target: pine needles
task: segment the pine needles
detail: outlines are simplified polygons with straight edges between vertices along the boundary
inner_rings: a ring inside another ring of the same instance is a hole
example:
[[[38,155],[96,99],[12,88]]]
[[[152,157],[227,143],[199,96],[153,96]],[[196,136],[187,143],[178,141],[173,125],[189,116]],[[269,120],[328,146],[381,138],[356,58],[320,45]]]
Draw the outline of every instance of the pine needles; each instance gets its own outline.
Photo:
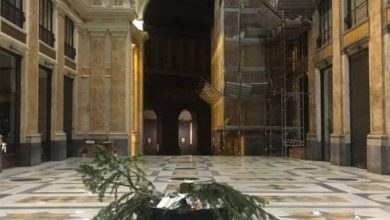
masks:
[[[151,209],[162,195],[156,191],[152,183],[146,179],[146,176],[143,170],[138,167],[139,159],[138,157],[119,158],[101,146],[97,146],[96,159],[90,164],[83,164],[76,170],[81,174],[83,182],[93,193],[98,193],[99,201],[102,201],[105,196],[108,193],[114,196],[114,201],[112,202],[98,213],[94,218],[94,220],[128,219],[149,220],[151,215]],[[118,192],[119,188],[123,191],[127,191],[122,196]]]
[[[229,217],[229,219],[240,220],[249,220],[251,219],[264,220],[268,219],[273,220],[278,219],[264,210],[263,211],[263,207],[268,204],[265,200],[258,197],[244,194],[234,189],[229,185],[213,182],[213,183],[197,185],[188,195],[187,197],[198,199],[204,204],[207,204],[210,208],[214,210],[214,215],[215,219],[219,219],[224,220],[225,215]]]

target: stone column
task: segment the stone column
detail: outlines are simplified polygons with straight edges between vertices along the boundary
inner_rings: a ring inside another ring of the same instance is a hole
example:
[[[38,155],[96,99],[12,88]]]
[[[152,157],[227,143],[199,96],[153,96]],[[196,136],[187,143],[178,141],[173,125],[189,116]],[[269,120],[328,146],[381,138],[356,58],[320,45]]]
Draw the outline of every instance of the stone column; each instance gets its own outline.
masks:
[[[64,103],[64,77],[65,71],[64,67],[65,59],[64,53],[65,31],[65,18],[64,9],[57,7],[57,33],[56,37],[57,49],[57,68],[53,71],[57,70],[57,72],[53,72],[53,79],[55,87],[53,89],[56,102],[54,103],[53,107],[55,111],[53,119],[54,121],[54,131],[52,143],[50,147],[50,159],[55,161],[62,160],[66,159],[66,135],[64,132],[63,121],[64,111],[63,113]]]
[[[130,130],[131,138],[130,154],[133,155],[143,152],[143,146],[142,142],[143,138],[143,85],[144,73],[143,69],[144,47],[144,42],[148,37],[147,33],[132,28],[131,31],[133,39],[132,40],[132,59],[131,57],[132,65],[132,73],[130,78],[131,84],[131,122],[131,126]]]
[[[317,79],[318,71],[315,66],[315,62],[314,58],[316,53],[316,41],[318,34],[318,12],[316,11],[314,12],[312,30],[309,31],[308,36],[309,36],[308,41],[308,68],[309,104],[309,131],[306,137],[306,149],[305,151],[306,159],[313,160],[321,160],[321,147],[319,139],[319,135],[316,129],[318,121],[317,122],[318,114],[317,110],[318,106],[318,102],[316,102],[317,90]]]
[[[26,122],[26,137],[21,137],[20,156],[19,160],[21,166],[29,166],[36,165],[41,163],[41,137],[38,131],[38,90],[39,58],[38,54],[39,48],[39,34],[38,30],[39,24],[39,0],[30,0],[28,3],[29,12],[27,17],[28,23],[27,29],[29,34],[27,36],[27,44],[29,48],[29,52],[26,57],[27,63],[27,67],[25,72],[26,76],[22,76],[25,80],[25,93],[21,96],[25,98],[20,101],[26,103],[26,112],[21,112],[21,120]]]
[[[332,71],[333,75],[333,132],[331,136],[331,163],[337,165],[343,166],[347,166],[351,164],[350,145],[345,144],[344,135],[344,126],[343,111],[344,107],[343,96],[343,74],[346,74],[343,72],[342,51],[342,30],[343,26],[342,7],[342,1],[332,1],[332,23],[333,37],[332,35],[333,43],[333,59],[332,63],[333,67]]]
[[[370,113],[371,131],[367,138],[367,167],[368,171],[383,174],[390,174],[390,162],[389,158],[390,154],[390,146],[388,146],[388,138],[386,134],[385,121],[386,123],[385,108],[385,104],[388,100],[385,100],[384,76],[383,31],[384,24],[383,1],[368,1],[370,26],[369,56],[370,76]]]

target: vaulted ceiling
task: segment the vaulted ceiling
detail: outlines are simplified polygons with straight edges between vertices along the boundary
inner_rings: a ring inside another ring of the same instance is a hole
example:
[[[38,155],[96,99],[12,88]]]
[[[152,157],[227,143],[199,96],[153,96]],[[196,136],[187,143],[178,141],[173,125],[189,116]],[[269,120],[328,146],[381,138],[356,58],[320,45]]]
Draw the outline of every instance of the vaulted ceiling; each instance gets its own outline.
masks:
[[[209,34],[213,20],[213,10],[214,0],[150,0],[145,12],[144,18],[145,24],[144,29],[147,31],[160,31],[186,34]]]

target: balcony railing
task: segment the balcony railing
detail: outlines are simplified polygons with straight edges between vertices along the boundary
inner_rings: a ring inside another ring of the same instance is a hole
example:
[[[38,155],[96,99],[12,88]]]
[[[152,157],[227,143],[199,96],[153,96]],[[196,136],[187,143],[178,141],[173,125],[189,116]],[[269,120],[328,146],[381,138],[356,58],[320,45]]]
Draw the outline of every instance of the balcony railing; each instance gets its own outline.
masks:
[[[41,25],[39,25],[39,39],[41,40],[52,47],[54,46],[54,44],[55,38],[53,33],[49,30]]]
[[[23,25],[25,21],[25,15],[21,8],[19,8],[17,7],[7,0],[1,0],[1,16],[18,26],[18,27],[23,28]]]
[[[347,30],[353,27],[361,21],[362,21],[368,17],[368,6],[367,1],[364,1],[349,12],[348,13],[345,17],[344,19],[345,25],[346,30]]]
[[[65,44],[64,50],[65,52],[65,56],[66,56],[71,59],[74,60],[76,53],[76,51],[74,47],[73,46],[66,43]]]

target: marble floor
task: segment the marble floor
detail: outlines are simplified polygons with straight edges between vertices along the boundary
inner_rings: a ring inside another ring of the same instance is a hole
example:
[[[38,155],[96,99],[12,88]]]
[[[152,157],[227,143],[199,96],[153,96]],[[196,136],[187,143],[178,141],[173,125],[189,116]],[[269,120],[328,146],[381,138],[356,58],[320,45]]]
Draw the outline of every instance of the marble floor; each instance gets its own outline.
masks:
[[[363,219],[390,220],[390,176],[385,176],[368,173],[364,170],[355,168],[333,166],[325,162],[304,161],[281,158],[257,157],[164,156],[159,157],[145,157],[145,163],[142,167],[157,188],[162,191],[175,191],[178,187],[181,177],[201,182],[212,181],[228,183],[242,192],[259,196],[268,200],[269,204],[266,209],[281,219],[286,220],[298,219],[313,220],[358,220]],[[88,162],[88,159],[74,158],[59,162],[49,162],[33,167],[22,167],[7,169],[0,173],[0,220],[42,219],[46,220],[69,219],[91,219],[96,212],[110,201],[109,197],[101,203],[97,201],[97,196],[86,190],[81,181],[80,177],[74,170],[80,163]]]

